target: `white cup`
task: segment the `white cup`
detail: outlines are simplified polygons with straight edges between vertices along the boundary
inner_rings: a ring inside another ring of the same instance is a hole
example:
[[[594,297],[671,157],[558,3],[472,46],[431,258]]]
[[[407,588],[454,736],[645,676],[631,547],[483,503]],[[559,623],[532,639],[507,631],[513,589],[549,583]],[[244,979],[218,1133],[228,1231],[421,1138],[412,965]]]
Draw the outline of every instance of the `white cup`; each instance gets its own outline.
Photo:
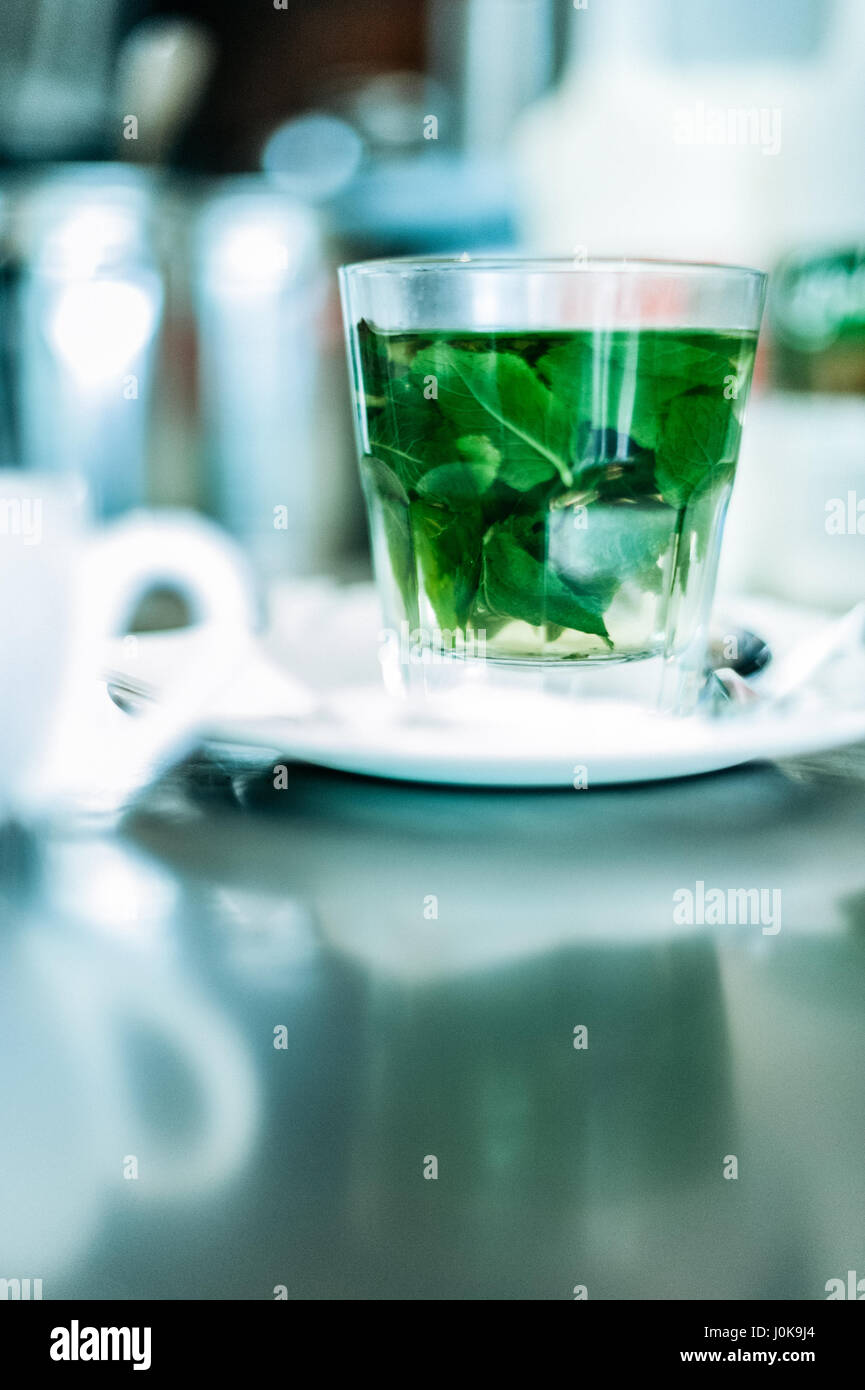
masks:
[[[191,742],[206,696],[233,672],[249,642],[255,616],[252,587],[237,549],[215,526],[188,512],[136,512],[96,533],[88,531],[84,487],[78,482],[22,472],[0,472],[0,815],[39,813],[65,805],[68,799],[102,809],[121,804],[127,790],[146,781],[148,772]],[[144,595],[155,586],[176,589],[186,601],[206,641],[197,644],[195,669],[184,671],[163,702],[134,720],[115,709],[100,678],[108,643],[122,633]]]
[[[44,1278],[46,1298],[59,1277],[70,1278],[102,1226],[111,1225],[130,1203],[162,1205],[161,1222],[173,1211],[196,1212],[245,1174],[261,1126],[261,1089],[249,1043],[215,997],[184,967],[173,940],[173,904],[155,870],[131,851],[101,839],[49,846],[47,867],[60,893],[31,917],[23,909],[18,932],[9,927],[0,944],[0,965],[8,995],[0,1012],[0,1047],[7,1062],[0,1070],[0,1107],[6,1118],[0,1132],[0,1278]],[[154,1113],[150,1086],[175,1083],[178,1072],[186,1081],[190,1115],[182,1128]],[[146,921],[94,922],[94,899],[109,897],[112,915],[134,905]],[[76,889],[86,905],[81,921],[71,915],[68,889]],[[134,1050],[142,1039],[156,1048],[156,1054]]]

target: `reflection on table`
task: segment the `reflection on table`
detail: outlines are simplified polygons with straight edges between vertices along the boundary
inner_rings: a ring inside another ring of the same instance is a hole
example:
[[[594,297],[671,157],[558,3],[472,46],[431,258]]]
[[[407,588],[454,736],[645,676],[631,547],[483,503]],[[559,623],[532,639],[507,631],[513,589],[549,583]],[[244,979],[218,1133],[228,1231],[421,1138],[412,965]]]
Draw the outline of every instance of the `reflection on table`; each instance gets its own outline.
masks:
[[[680,783],[580,793],[462,793],[352,779],[298,767],[277,791],[272,768],[233,760],[202,754],[157,788],[119,829],[4,833],[0,863],[3,898],[3,1147],[4,1277],[42,1277],[45,1297],[272,1298],[280,1285],[290,1298],[569,1298],[584,1284],[590,1299],[824,1297],[825,1282],[862,1261],[865,1183],[860,1161],[865,1115],[859,1075],[865,967],[861,763],[858,753],[782,768],[767,765]],[[696,883],[781,889],[783,929],[675,923],[672,894]],[[723,1177],[734,1155],[739,1177]]]

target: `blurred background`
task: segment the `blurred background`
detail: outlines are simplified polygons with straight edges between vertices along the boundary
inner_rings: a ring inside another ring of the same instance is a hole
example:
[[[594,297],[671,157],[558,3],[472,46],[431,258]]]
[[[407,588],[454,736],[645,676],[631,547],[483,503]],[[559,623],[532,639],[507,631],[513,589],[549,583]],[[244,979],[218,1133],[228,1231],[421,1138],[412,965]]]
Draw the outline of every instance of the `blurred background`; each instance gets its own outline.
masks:
[[[75,0],[7,0],[0,18],[0,466],[76,473],[86,477],[97,516],[114,516],[142,503],[192,505],[238,536],[264,582],[318,573],[363,574],[367,545],[355,469],[334,268],[341,261],[377,255],[517,249],[582,256],[672,256],[748,263],[774,271],[769,318],[721,583],[826,606],[852,603],[865,586],[865,550],[852,535],[826,537],[826,503],[865,486],[865,175],[864,6],[852,0],[523,0],[258,0],[254,5],[148,4],[141,0]]]
[[[44,1280],[44,1297],[213,1298],[567,1298],[583,1284],[594,1298],[814,1298],[864,1259],[862,751],[581,795],[407,786],[293,766],[283,789],[263,752],[202,748],[150,788],[116,830],[69,817],[45,833],[0,823],[0,1171],[0,1280]],[[369,573],[335,274],[339,262],[377,255],[497,251],[722,260],[771,270],[770,301],[726,545],[725,587],[840,610],[865,593],[865,249],[865,4],[856,0],[262,0],[166,5],[133,0],[5,0],[0,11],[0,468],[85,478],[97,521],[146,506],[193,508],[234,535],[271,600],[318,575],[361,580]],[[694,881],[783,888],[784,932],[675,927],[672,893]],[[5,609],[23,612],[21,650],[42,646],[64,582],[47,587],[41,624],[9,585]],[[11,674],[31,723],[0,720],[10,746],[45,721],[31,667]],[[283,637],[312,664],[324,624],[316,609]],[[365,639],[349,596],[334,648]],[[163,595],[146,622],[169,627],[180,616]],[[721,1179],[725,1153],[741,1155],[742,1182]],[[826,504],[841,499],[847,527],[829,532]],[[427,1153],[441,1159],[441,1183],[421,1178]],[[441,921],[425,917],[426,894],[441,895]],[[579,1024],[591,1028],[590,1051],[574,1051]]]

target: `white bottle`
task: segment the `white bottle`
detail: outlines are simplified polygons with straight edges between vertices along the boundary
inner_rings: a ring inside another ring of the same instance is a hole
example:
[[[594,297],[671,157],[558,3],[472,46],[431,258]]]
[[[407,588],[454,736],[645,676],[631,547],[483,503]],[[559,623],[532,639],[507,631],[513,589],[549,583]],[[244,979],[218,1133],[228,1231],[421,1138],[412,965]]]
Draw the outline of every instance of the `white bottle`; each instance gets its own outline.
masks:
[[[654,256],[741,262],[768,269],[787,248],[807,237],[846,237],[865,224],[865,162],[860,158],[865,132],[865,91],[860,76],[865,42],[865,7],[860,0],[837,0],[823,43],[806,56],[790,51],[789,24],[779,34],[776,55],[744,51],[735,60],[713,59],[710,21],[717,23],[717,6],[706,4],[707,36],[705,59],[684,63],[673,58],[670,40],[679,9],[670,1],[648,5],[642,0],[612,0],[574,12],[575,54],[558,89],[524,114],[515,136],[523,240],[530,250],[569,254],[575,246],[588,255]]]

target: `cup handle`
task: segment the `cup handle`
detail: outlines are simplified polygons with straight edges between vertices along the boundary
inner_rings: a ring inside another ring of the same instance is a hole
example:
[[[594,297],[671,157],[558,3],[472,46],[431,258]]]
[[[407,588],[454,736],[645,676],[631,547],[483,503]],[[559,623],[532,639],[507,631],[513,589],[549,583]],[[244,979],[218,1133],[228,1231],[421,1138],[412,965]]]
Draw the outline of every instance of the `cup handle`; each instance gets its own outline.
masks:
[[[254,584],[241,552],[218,527],[191,512],[135,512],[103,529],[86,543],[78,573],[69,674],[52,747],[37,796],[48,791],[54,804],[67,798],[96,810],[117,808],[134,789],[147,783],[169,759],[180,757],[195,737],[206,702],[235,673],[251,646],[256,619]],[[159,703],[132,719],[115,708],[97,685],[109,640],[122,635],[140,600],[156,586],[178,590],[193,614],[196,637],[194,655],[172,681]]]
[[[148,1158],[146,1189],[151,1196],[174,1198],[203,1193],[234,1177],[247,1161],[260,1121],[260,1100],[258,1080],[245,1040],[210,1003],[186,990],[173,990],[169,979],[143,1003],[139,985],[127,975],[127,998],[123,1000],[125,1021],[139,1013],[141,1024],[163,1038],[187,1068],[195,1086],[200,1117],[196,1134],[180,1147],[172,1134],[156,1134],[131,1100],[129,1119]],[[126,1079],[126,1086],[134,1088],[131,1077]]]
[[[27,950],[46,987],[56,992],[58,1013],[69,1025],[72,1051],[93,1087],[90,1114],[102,1117],[99,1148],[104,1152],[115,1145],[117,1161],[124,1153],[133,1152],[142,1164],[141,1193],[158,1199],[200,1196],[237,1176],[244,1168],[261,1124],[261,1095],[259,1081],[246,1038],[206,996],[185,986],[174,972],[102,950],[91,957],[82,941],[57,928],[30,935]],[[138,1101],[139,1078],[119,1041],[132,1021],[163,1043],[177,1058],[192,1080],[199,1118],[193,1132],[180,1143],[171,1130],[159,1131]]]
[[[138,603],[148,591],[157,586],[176,589],[189,604],[197,626],[207,625],[226,638],[248,634],[256,623],[252,581],[240,551],[222,530],[193,512],[179,511],[135,512],[108,526],[89,540],[85,551],[81,602],[86,605],[87,620],[103,641],[122,634]]]

